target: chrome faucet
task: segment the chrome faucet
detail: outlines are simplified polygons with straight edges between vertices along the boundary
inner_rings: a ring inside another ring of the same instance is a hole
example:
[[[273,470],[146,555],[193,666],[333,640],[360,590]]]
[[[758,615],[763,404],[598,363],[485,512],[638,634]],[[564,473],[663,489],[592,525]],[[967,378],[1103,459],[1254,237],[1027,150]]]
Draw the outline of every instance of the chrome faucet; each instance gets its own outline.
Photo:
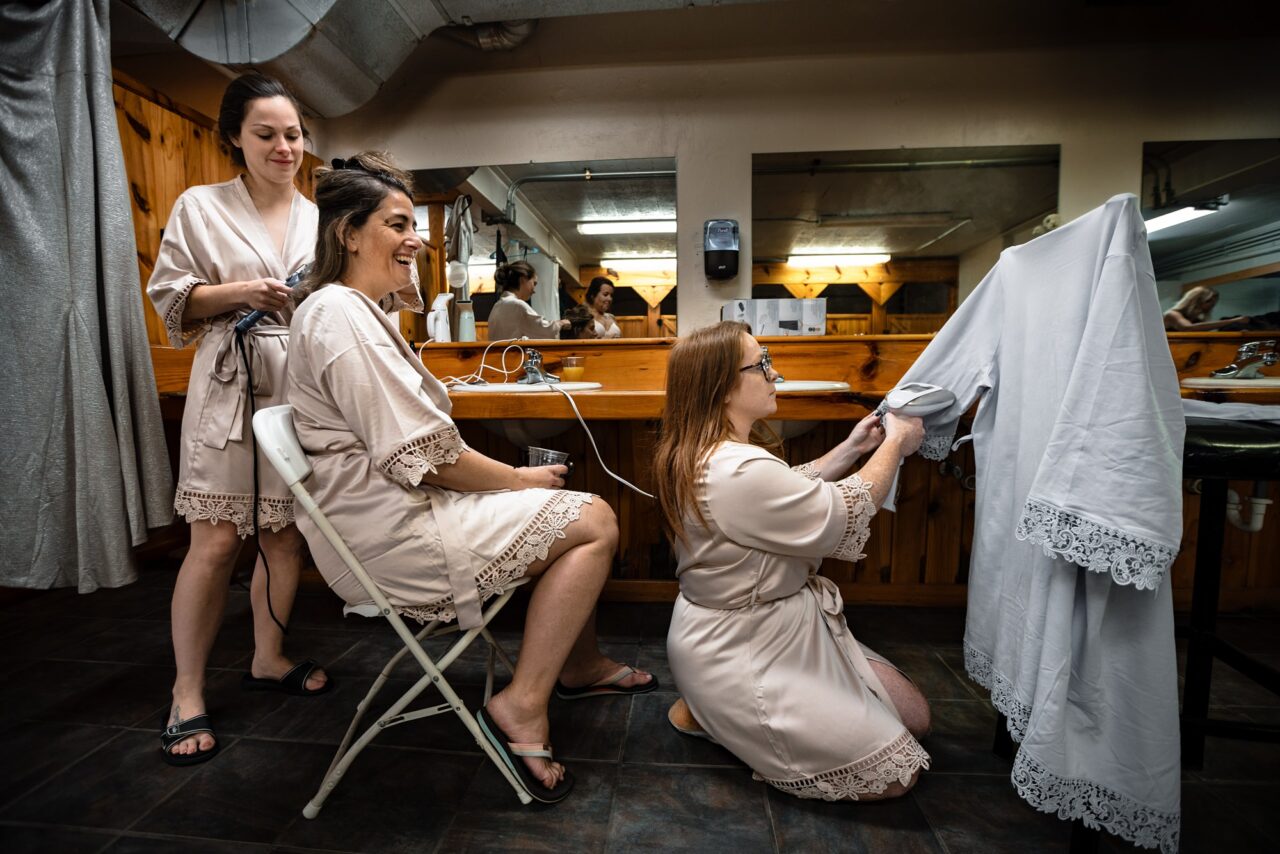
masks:
[[[531,384],[543,384],[560,382],[559,378],[546,372],[543,367],[543,357],[537,350],[527,349],[525,353],[525,360],[523,366],[526,375],[516,383]]]
[[[1239,348],[1233,363],[1225,367],[1211,372],[1212,378],[1256,379],[1261,377],[1260,368],[1273,366],[1280,362],[1280,352],[1275,351],[1276,339],[1245,343]]]

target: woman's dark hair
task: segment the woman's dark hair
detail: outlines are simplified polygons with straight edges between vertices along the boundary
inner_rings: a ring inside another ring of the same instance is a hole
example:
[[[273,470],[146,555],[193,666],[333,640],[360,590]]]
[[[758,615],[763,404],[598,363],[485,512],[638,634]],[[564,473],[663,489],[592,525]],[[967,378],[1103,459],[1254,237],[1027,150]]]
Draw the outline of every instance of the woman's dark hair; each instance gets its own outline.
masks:
[[[347,258],[343,246],[343,239],[350,230],[361,228],[390,192],[401,192],[413,201],[412,181],[409,175],[398,168],[386,152],[366,151],[347,159],[335,158],[331,166],[317,169],[315,199],[319,212],[315,257],[305,281],[295,291],[295,297],[300,301],[320,287],[340,279],[346,268]]]
[[[536,273],[531,265],[523,261],[518,261],[500,265],[495,271],[494,280],[499,289],[503,291],[513,291],[518,289],[522,281],[534,277]]]
[[[605,286],[616,287],[615,283],[607,277],[603,276],[597,276],[592,279],[587,289],[584,299],[584,304],[589,307],[592,306],[601,289]]]
[[[563,317],[570,322],[567,334],[562,334],[562,338],[577,339],[581,338],[584,331],[588,326],[594,323],[594,316],[586,305],[574,304],[565,311]]]
[[[257,72],[251,72],[239,76],[227,86],[221,102],[218,118],[218,130],[222,141],[229,148],[233,163],[242,167],[246,165],[242,149],[231,141],[240,136],[242,126],[250,104],[254,101],[265,98],[283,97],[290,101],[296,111],[303,138],[309,139],[309,132],[305,124],[300,103],[284,85],[275,79]]]

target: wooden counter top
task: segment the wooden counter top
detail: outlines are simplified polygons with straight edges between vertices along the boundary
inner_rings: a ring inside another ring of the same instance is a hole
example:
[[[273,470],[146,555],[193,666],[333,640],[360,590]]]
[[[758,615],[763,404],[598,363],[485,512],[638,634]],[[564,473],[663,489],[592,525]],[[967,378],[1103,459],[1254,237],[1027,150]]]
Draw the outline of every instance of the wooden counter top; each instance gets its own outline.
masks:
[[[452,417],[459,420],[498,419],[571,419],[575,416],[569,404],[559,392],[533,393],[477,393],[464,391],[449,394],[453,405]],[[876,406],[885,392],[791,392],[779,395],[776,419],[817,421],[858,419]],[[590,420],[655,420],[661,418],[664,402],[664,391],[601,390],[574,393],[573,398],[584,418]]]

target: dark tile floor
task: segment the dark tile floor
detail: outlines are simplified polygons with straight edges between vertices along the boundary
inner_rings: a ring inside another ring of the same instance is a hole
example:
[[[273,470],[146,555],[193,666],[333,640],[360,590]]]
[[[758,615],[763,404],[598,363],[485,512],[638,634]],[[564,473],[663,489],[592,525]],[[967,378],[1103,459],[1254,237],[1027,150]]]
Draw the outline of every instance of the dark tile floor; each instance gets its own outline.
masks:
[[[54,591],[0,610],[0,852],[286,852],[624,851],[769,852],[1066,852],[1069,825],[1030,809],[1011,790],[1008,765],[990,752],[995,717],[981,690],[964,678],[959,646],[964,615],[959,611],[851,608],[849,618],[860,638],[898,662],[917,680],[932,702],[936,732],[925,742],[935,762],[908,798],[879,804],[851,805],[796,800],[752,781],[749,770],[716,745],[679,736],[666,724],[665,711],[674,696],[665,654],[666,606],[604,606],[599,624],[609,654],[658,673],[663,693],[569,703],[552,701],[553,742],[579,779],[574,795],[557,807],[522,807],[452,715],[390,728],[358,759],[315,821],[302,818],[301,809],[317,787],[354,709],[396,641],[385,622],[341,617],[337,602],[325,589],[303,589],[293,621],[290,651],[326,662],[339,687],[321,699],[242,693],[238,681],[251,653],[248,596],[236,589],[214,653],[208,701],[224,748],[218,758],[194,769],[171,768],[160,761],[158,736],[172,676],[167,614],[173,571],[151,571],[131,587],[84,596]],[[1280,832],[1280,746],[1209,739],[1205,769],[1184,774],[1184,852],[1271,851]],[[1280,721],[1280,702],[1219,663],[1215,668],[1213,699],[1215,716]],[[1280,661],[1280,618],[1244,615],[1224,618],[1224,633],[1273,662]],[[468,704],[480,701],[484,662],[477,646],[448,672]],[[505,615],[499,634],[510,648],[518,645],[518,603]],[[406,670],[388,689],[402,691],[411,681]],[[1104,851],[1129,847],[1106,839]]]

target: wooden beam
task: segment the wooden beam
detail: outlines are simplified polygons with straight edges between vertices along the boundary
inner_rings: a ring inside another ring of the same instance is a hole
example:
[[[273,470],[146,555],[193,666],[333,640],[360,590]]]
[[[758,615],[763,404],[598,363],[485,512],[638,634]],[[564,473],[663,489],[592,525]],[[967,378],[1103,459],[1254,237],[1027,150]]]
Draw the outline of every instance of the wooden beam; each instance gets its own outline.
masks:
[[[797,299],[809,299],[818,297],[828,286],[828,283],[812,283],[808,284],[794,283],[785,283],[784,286],[791,295]]]
[[[958,280],[958,259],[905,259],[867,267],[848,267],[802,268],[790,267],[783,263],[757,263],[752,266],[752,285],[770,284],[793,285],[882,283],[886,282],[909,283],[938,282],[949,283]]]
[[[1270,263],[1198,281],[1186,283],[1180,287],[1183,293],[1195,287],[1207,287],[1256,278],[1274,273],[1280,272],[1280,261]]]

